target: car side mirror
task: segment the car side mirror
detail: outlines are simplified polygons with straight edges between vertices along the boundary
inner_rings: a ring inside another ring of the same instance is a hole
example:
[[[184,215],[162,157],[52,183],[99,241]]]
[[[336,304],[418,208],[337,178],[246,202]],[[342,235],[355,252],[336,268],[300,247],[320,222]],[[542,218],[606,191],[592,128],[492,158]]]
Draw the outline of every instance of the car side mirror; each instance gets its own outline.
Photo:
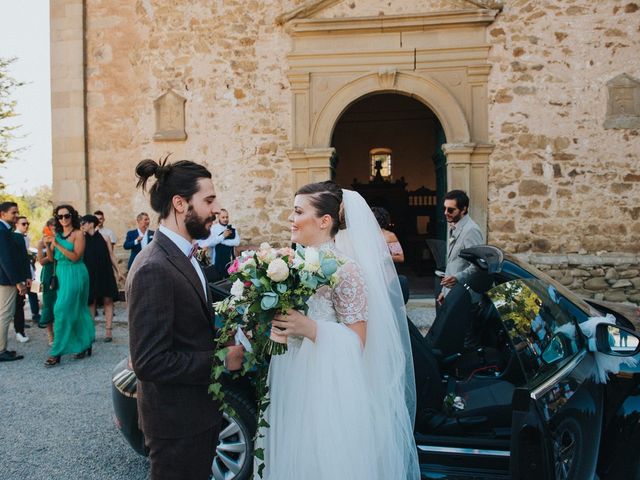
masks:
[[[603,353],[614,356],[633,356],[640,352],[640,335],[635,331],[621,326],[603,323],[596,325],[596,345],[597,351]]]

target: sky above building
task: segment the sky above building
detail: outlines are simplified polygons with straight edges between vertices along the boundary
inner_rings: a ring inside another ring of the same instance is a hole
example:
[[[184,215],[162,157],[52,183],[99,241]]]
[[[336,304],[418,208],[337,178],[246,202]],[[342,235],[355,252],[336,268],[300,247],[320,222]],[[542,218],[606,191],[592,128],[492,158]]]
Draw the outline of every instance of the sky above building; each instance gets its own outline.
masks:
[[[17,80],[25,82],[25,85],[14,90],[13,98],[17,101],[16,111],[18,115],[14,122],[21,126],[16,133],[19,137],[11,142],[11,148],[23,148],[15,158],[0,168],[0,174],[10,193],[17,194],[29,192],[42,185],[51,185],[52,180],[51,143],[50,59],[50,49],[49,0],[44,0],[0,1],[0,57],[7,58],[18,57],[10,68],[10,74]]]

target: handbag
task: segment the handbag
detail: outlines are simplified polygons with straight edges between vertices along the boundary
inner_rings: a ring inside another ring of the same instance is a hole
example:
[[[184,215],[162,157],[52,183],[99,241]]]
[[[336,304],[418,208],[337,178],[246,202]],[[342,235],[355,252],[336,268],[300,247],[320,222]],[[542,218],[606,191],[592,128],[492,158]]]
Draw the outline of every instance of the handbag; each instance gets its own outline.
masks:
[[[58,278],[56,274],[56,263],[58,263],[54,261],[53,264],[53,274],[49,282],[49,289],[52,290],[57,290],[59,287],[59,282]]]

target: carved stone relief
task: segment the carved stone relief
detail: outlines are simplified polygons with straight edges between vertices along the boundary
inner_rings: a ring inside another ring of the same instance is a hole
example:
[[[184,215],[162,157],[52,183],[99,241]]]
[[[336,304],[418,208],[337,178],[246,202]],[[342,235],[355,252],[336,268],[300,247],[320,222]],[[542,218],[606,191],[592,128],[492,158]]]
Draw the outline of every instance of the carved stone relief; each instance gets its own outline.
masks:
[[[156,130],[154,136],[154,140],[159,141],[174,141],[185,140],[187,136],[185,129],[185,107],[186,99],[173,91],[169,90],[154,101],[155,119]]]
[[[627,129],[640,128],[640,82],[624,72],[607,82],[608,94],[607,115],[604,124],[604,129]]]

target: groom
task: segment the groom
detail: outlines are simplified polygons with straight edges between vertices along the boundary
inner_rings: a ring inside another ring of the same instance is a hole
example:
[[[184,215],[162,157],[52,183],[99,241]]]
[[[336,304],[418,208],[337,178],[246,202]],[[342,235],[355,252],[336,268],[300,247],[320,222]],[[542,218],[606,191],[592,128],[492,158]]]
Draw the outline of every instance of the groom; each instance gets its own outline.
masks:
[[[155,174],[156,184],[149,190],[152,208],[159,213],[161,225],[153,240],[136,258],[129,273],[126,286],[130,327],[130,352],[132,365],[138,379],[138,410],[149,453],[152,480],[167,479],[209,480],[221,421],[219,409],[208,392],[214,344],[214,329],[210,295],[204,275],[192,253],[194,240],[206,237],[219,209],[210,173],[205,167],[189,161],[159,164],[146,159],[137,166],[138,184],[144,191],[148,178]],[[226,364],[231,371],[241,367],[243,352],[241,346],[229,347]]]

